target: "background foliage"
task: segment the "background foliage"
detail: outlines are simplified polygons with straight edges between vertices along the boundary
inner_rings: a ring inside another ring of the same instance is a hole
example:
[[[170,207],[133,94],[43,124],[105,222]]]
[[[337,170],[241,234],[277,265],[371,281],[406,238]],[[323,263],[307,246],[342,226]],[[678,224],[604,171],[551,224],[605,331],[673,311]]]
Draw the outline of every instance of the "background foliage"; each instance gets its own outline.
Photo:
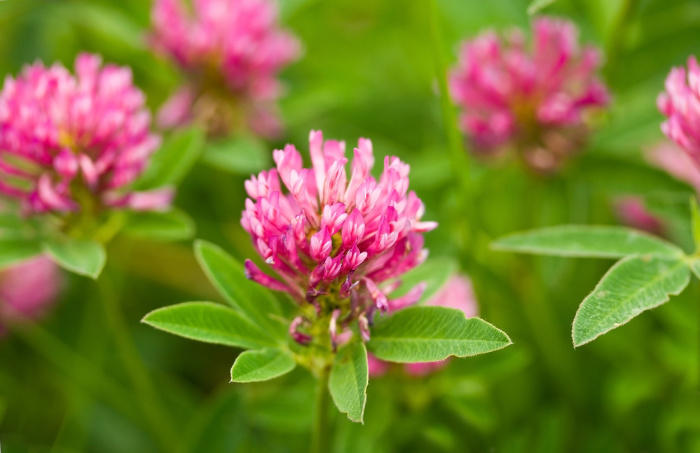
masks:
[[[398,374],[370,380],[364,426],[335,416],[334,452],[445,451],[700,452],[699,378],[700,310],[697,280],[680,296],[582,348],[573,350],[569,331],[576,308],[610,266],[610,261],[510,255],[490,250],[491,240],[514,231],[564,223],[615,224],[614,200],[621,195],[642,194],[650,208],[664,215],[671,238],[691,250],[687,201],[692,189],[645,164],[641,152],[662,139],[655,99],[671,66],[680,64],[700,47],[700,4],[689,0],[559,0],[544,10],[576,21],[584,39],[606,49],[605,76],[615,99],[583,154],[554,177],[533,176],[514,162],[495,168],[478,164],[472,169],[474,200],[467,206],[461,203],[435,83],[435,52],[440,50],[452,66],[459,41],[487,28],[528,27],[527,0],[438,1],[438,45],[431,38],[429,1],[358,0],[281,0],[281,21],[301,38],[306,54],[282,74],[289,93],[280,103],[288,132],[280,141],[259,146],[237,144],[223,163],[211,154],[184,179],[175,204],[196,219],[197,236],[220,245],[239,259],[255,254],[238,222],[244,202],[243,179],[270,164],[269,151],[289,141],[306,150],[309,129],[322,129],[326,137],[354,142],[358,136],[372,138],[377,155],[396,154],[412,165],[411,184],[427,205],[426,219],[440,221],[441,227],[426,236],[431,256],[455,258],[472,273],[479,295],[481,316],[506,331],[515,345],[490,355],[452,361],[447,369],[422,380]],[[311,420],[313,381],[302,368],[276,381],[257,384],[228,384],[229,371],[237,350],[179,339],[138,323],[146,312],[184,300],[220,300],[197,265],[190,242],[170,244],[122,238],[110,245],[108,262],[99,283],[69,275],[62,301],[45,323],[47,329],[90,360],[87,364],[68,350],[52,350],[53,362],[40,352],[50,347],[40,334],[26,333],[0,341],[0,440],[6,452],[153,452],[156,444],[136,408],[148,402],[134,392],[122,392],[129,380],[114,358],[113,344],[103,333],[100,298],[115,297],[128,315],[128,326],[157,384],[155,394],[166,404],[180,452],[262,451],[269,452],[306,451]],[[0,73],[16,74],[22,65],[37,59],[69,65],[81,49],[101,53],[106,61],[132,66],[137,85],[144,89],[154,110],[179,83],[178,73],[144,46],[143,36],[149,25],[149,2],[138,0],[39,1],[11,0],[0,3]],[[465,221],[477,227],[465,236]]]

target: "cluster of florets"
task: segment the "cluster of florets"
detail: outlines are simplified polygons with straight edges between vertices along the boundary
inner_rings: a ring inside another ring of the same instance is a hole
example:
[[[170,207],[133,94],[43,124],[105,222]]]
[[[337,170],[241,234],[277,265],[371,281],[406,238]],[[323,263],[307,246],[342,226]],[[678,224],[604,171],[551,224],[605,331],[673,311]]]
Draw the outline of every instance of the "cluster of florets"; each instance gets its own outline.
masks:
[[[592,47],[578,48],[578,32],[574,24],[568,21],[543,17],[534,20],[532,50],[526,48],[524,36],[518,29],[502,40],[496,33],[489,31],[462,45],[458,66],[450,73],[450,86],[452,97],[461,109],[460,127],[468,136],[477,152],[492,154],[508,148],[515,148],[530,166],[543,172],[556,169],[564,158],[580,148],[587,132],[584,115],[591,107],[604,107],[608,102],[608,92],[595,74],[600,65],[600,54]]]
[[[700,167],[700,68],[695,57],[691,56],[688,60],[688,68],[676,67],[672,69],[665,82],[666,91],[659,95],[657,103],[660,110],[668,118],[661,126],[663,132],[686,152],[696,166]]]
[[[56,299],[61,286],[61,276],[57,265],[47,257],[41,256],[25,261],[0,271],[0,335],[4,334],[8,324],[15,322],[20,322],[27,319],[36,319],[44,313]]]
[[[206,125],[211,135],[224,135],[236,128],[249,127],[261,134],[274,135],[280,128],[273,104],[282,91],[276,77],[278,72],[297,57],[300,47],[298,41],[290,34],[279,29],[277,22],[277,12],[274,3],[268,0],[194,0],[190,13],[181,0],[156,0],[152,14],[154,29],[150,40],[155,49],[169,56],[188,74],[189,80],[165,105],[159,114],[159,123],[164,127],[174,127],[194,120]]]
[[[81,211],[88,204],[97,211],[104,207],[128,207],[136,209],[153,209],[167,207],[173,194],[170,190],[141,193],[132,192],[127,188],[144,170],[151,155],[160,144],[159,138],[149,132],[150,118],[143,93],[134,86],[130,69],[111,65],[101,66],[100,56],[83,54],[75,60],[75,76],[59,64],[48,68],[39,63],[26,67],[16,79],[8,77],[0,94],[0,192],[21,201],[26,213]]]
[[[354,153],[349,181],[346,174],[345,142],[324,141],[321,132],[312,131],[310,135],[310,149],[312,168],[302,168],[302,157],[292,144],[272,154],[278,167],[252,177],[245,185],[249,197],[242,218],[242,226],[251,236],[258,252],[280,278],[276,279],[265,274],[249,259],[245,264],[248,277],[272,289],[287,292],[301,304],[309,304],[315,308],[312,314],[295,318],[290,329],[292,336],[302,344],[312,340],[307,328],[317,319],[328,319],[331,341],[335,345],[352,335],[348,327],[357,320],[364,340],[369,338],[368,327],[375,310],[392,310],[414,303],[423,291],[423,285],[419,285],[401,298],[389,300],[387,296],[397,285],[396,278],[424,261],[428,252],[423,249],[423,233],[436,227],[437,223],[420,221],[424,211],[423,204],[414,192],[408,192],[409,166],[395,157],[385,157],[383,173],[377,182],[370,174],[374,161],[371,140],[360,139]]]

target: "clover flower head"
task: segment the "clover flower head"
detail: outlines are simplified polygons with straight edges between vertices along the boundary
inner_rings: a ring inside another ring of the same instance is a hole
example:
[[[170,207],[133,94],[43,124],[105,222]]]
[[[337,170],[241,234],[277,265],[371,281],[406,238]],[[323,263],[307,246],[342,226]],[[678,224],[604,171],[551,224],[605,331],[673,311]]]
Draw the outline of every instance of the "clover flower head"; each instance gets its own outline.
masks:
[[[700,169],[700,67],[695,56],[690,56],[686,67],[676,67],[672,69],[665,82],[665,91],[659,95],[657,102],[659,109],[667,117],[666,121],[662,123],[661,128],[665,135],[683,149],[694,164]]]
[[[181,0],[156,0],[152,13],[153,31],[150,38],[153,49],[171,58],[188,76],[188,82],[176,92],[159,113],[158,120],[163,127],[174,127],[194,120],[206,123],[211,135],[222,135],[229,132],[230,123],[241,123],[239,116],[244,116],[249,126],[258,133],[271,136],[279,131],[280,125],[275,113],[274,102],[280,95],[281,89],[276,77],[278,72],[296,58],[300,51],[300,45],[294,36],[278,27],[276,5],[270,0],[194,0],[190,11]],[[229,104],[221,103],[225,98],[230,100]]]
[[[40,256],[12,266],[0,272],[0,334],[4,331],[3,323],[11,322],[16,320],[20,321],[27,318],[34,319],[42,315],[55,301],[61,286],[61,276],[57,265],[47,257]]]
[[[308,343],[313,339],[303,329],[319,318],[327,322],[331,341],[334,346],[349,339],[348,326],[356,320],[365,341],[369,336],[369,325],[375,310],[387,311],[413,303],[421,297],[422,285],[400,298],[391,301],[386,295],[396,286],[396,278],[424,261],[428,253],[423,248],[423,233],[436,227],[437,223],[420,221],[425,208],[414,192],[409,192],[409,166],[395,157],[385,157],[383,173],[377,181],[370,173],[374,163],[372,144],[368,139],[359,139],[348,175],[344,141],[324,140],[321,131],[310,131],[311,168],[303,168],[302,157],[293,145],[274,151],[273,157],[277,167],[253,177],[244,184],[249,196],[241,222],[266,264],[273,269],[279,278],[274,278],[264,273],[249,259],[245,265],[248,277],[272,289],[289,293],[300,305],[314,308],[309,313],[294,320],[290,329],[292,335],[299,343]]]
[[[109,65],[102,67],[99,55],[81,54],[75,60],[75,76],[58,63],[48,68],[40,63],[27,66],[17,78],[7,77],[0,95],[0,193],[21,201],[27,213],[79,211],[87,197],[94,207],[127,207],[144,210],[166,208],[172,196],[171,190],[140,193],[130,191],[128,187],[143,171],[160,142],[159,137],[149,132],[150,119],[143,93],[133,85],[131,72],[128,68]]]
[[[522,34],[518,29],[503,39],[490,30],[461,45],[458,66],[449,75],[450,90],[455,103],[462,109],[459,126],[468,136],[477,151],[486,154],[494,154],[505,148],[514,147],[520,152],[527,163],[535,169],[546,171],[555,169],[562,159],[580,147],[586,131],[584,114],[593,107],[604,107],[609,101],[607,89],[595,75],[601,63],[599,52],[592,47],[579,48],[578,31],[573,22],[541,16],[534,21],[532,45],[529,49]]]

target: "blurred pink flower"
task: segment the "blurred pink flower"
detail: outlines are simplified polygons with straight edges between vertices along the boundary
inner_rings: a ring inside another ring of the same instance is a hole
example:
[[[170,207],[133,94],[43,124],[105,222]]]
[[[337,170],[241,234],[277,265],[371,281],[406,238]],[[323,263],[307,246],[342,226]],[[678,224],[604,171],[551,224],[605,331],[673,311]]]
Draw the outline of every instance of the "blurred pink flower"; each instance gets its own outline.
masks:
[[[666,171],[675,178],[689,184],[700,194],[700,170],[685,151],[675,143],[670,141],[664,141],[647,150],[644,154],[650,163]],[[662,236],[665,234],[663,220],[647,210],[641,197],[635,196],[626,196],[618,199],[615,204],[615,210],[622,223]]]
[[[381,283],[396,278],[424,261],[428,251],[424,250],[422,234],[438,226],[433,222],[421,222],[424,206],[414,192],[408,192],[409,166],[395,157],[386,157],[379,182],[370,174],[374,160],[371,140],[361,138],[355,151],[349,179],[346,174],[345,143],[331,140],[324,141],[321,131],[310,131],[310,149],[312,168],[302,168],[302,157],[292,144],[272,154],[278,168],[262,172],[244,183],[249,197],[241,221],[262,258],[279,276],[279,280],[264,274],[250,259],[244,264],[249,278],[272,289],[287,292],[300,303],[309,303],[315,305],[318,318],[328,317],[331,340],[347,341],[347,326],[357,319],[365,341],[369,336],[369,324],[375,309],[388,310],[394,306],[411,304],[419,299],[422,285],[399,300],[389,301]],[[298,317],[293,324],[292,335],[302,344],[312,339],[298,331],[313,320]]]
[[[102,67],[99,55],[81,54],[75,61],[75,76],[58,64],[48,68],[39,63],[27,66],[17,78],[8,77],[0,94],[0,192],[21,201],[27,213],[79,211],[84,200],[89,197],[93,210],[105,206],[155,209],[166,207],[172,197],[169,190],[137,194],[127,188],[144,170],[151,155],[159,145],[161,139],[149,132],[150,114],[146,109],[144,94],[133,85],[130,69],[111,65]],[[142,203],[147,198],[157,199],[157,203]]]
[[[56,264],[44,255],[15,265],[0,272],[0,333],[4,332],[4,324],[15,321],[21,321],[26,318],[35,319],[41,316],[53,303],[57,298],[61,285],[61,274]]]
[[[622,223],[644,231],[659,235],[663,235],[663,225],[659,219],[653,214],[648,211],[644,203],[643,198],[636,196],[624,196],[614,201],[614,209],[617,216]]]
[[[433,306],[440,306],[457,309],[463,311],[466,317],[473,317],[478,315],[478,307],[477,303],[470,280],[466,277],[462,275],[454,275],[447,282],[441,289],[441,290],[428,300],[424,305]],[[438,370],[445,366],[449,359],[443,361],[420,363],[410,363],[403,365],[406,373],[413,376],[423,376]],[[369,372],[370,376],[377,377],[386,373],[389,369],[389,364],[369,354],[368,356]]]
[[[300,46],[296,38],[278,28],[276,5],[270,0],[194,0],[190,11],[181,0],[156,0],[152,13],[153,30],[150,41],[155,50],[170,56],[189,76],[189,81],[163,107],[158,116],[161,127],[174,127],[193,120],[204,122],[212,135],[223,135],[245,124],[224,124],[229,123],[242,123],[240,116],[245,116],[244,120],[256,133],[274,135],[281,129],[275,113],[275,101],[282,91],[276,77],[278,72],[296,58],[300,52]]]
[[[527,49],[522,33],[516,29],[504,40],[491,30],[462,45],[458,66],[451,72],[449,79],[452,97],[462,110],[459,126],[469,137],[478,152],[493,154],[507,147],[515,147],[533,168],[545,171],[555,169],[563,158],[577,150],[586,134],[584,115],[591,107],[605,107],[609,101],[607,89],[595,75],[601,63],[599,52],[591,47],[578,48],[578,28],[570,21],[541,17],[534,20],[532,50]]]
[[[661,126],[662,131],[685,151],[695,165],[700,167],[700,68],[695,57],[691,56],[688,60],[687,69],[683,67],[676,67],[672,69],[665,82],[666,91],[660,94],[657,101],[658,107],[667,119]]]
[[[674,177],[691,185],[700,195],[700,68],[695,57],[688,58],[687,69],[683,67],[673,67],[665,82],[665,91],[658,96],[657,103],[660,110],[667,118],[660,128],[670,140],[657,145],[646,153],[648,161],[665,170]],[[641,199],[629,197],[620,201],[617,206],[617,211],[623,222],[659,235],[663,232],[662,221],[646,210]]]
[[[389,371],[390,367],[390,363],[377,358],[372,354],[368,352],[368,372],[370,377],[379,377],[385,375]]]
[[[700,195],[700,168],[696,167],[691,157],[680,147],[673,142],[665,141],[654,147],[646,153],[648,160],[653,164],[666,171],[672,176],[691,185]]]

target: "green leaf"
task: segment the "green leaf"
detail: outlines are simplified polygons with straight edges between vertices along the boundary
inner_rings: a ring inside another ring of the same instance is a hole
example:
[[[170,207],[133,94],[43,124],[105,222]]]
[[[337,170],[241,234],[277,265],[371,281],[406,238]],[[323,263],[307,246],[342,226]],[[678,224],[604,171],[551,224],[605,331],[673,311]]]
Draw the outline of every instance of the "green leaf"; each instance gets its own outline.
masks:
[[[700,279],[700,258],[696,257],[690,261],[690,268],[697,278]]]
[[[206,241],[198,240],[194,244],[195,255],[200,265],[211,282],[227,301],[232,306],[238,310],[247,318],[267,331],[273,336],[285,342],[287,338],[287,330],[285,325],[273,317],[283,316],[279,304],[270,291],[258,284],[247,279],[243,265],[217,246]]]
[[[237,174],[246,175],[257,172],[269,166],[269,161],[271,153],[265,143],[253,137],[243,136],[238,136],[221,141],[215,142],[208,145],[203,155],[203,162],[219,169]]]
[[[700,252],[700,214],[696,197],[692,195],[691,200],[691,208],[692,230],[693,238],[695,246],[695,251],[696,253]]]
[[[277,349],[261,349],[263,350],[245,351],[238,356],[231,370],[231,382],[246,383],[264,381],[276,378],[292,371],[297,364],[291,355],[285,351]]]
[[[422,295],[419,303],[429,300],[432,297],[442,288],[449,278],[457,272],[458,266],[454,260],[449,258],[441,257],[428,259],[425,263],[410,271],[401,276],[401,288],[391,293],[391,298],[399,297],[405,294],[411,289],[421,282],[425,282],[427,286]]]
[[[63,240],[53,240],[44,242],[43,247],[44,251],[60,266],[69,271],[95,279],[97,279],[103,268],[106,261],[106,253],[104,248],[99,242],[92,240],[86,240],[67,239]]]
[[[495,351],[511,344],[509,337],[502,331],[479,318],[466,318],[462,311],[451,308],[432,306],[414,306],[391,314],[375,321],[375,325],[371,331],[371,339],[367,344],[368,349],[377,357],[383,360],[408,363],[439,361],[451,356],[464,357]]]
[[[221,304],[209,302],[187,302],[154,310],[145,316],[142,321],[158,329],[187,338],[204,342],[250,349],[257,349],[275,345],[269,334],[258,327],[234,310]]]
[[[368,366],[367,351],[363,342],[358,341],[350,344],[340,350],[336,356],[329,376],[329,391],[339,411],[346,414],[350,420],[362,423],[366,399],[366,391],[368,383]]]
[[[0,269],[4,268],[33,257],[41,253],[41,244],[35,241],[23,239],[4,238],[0,238]]]
[[[194,235],[196,227],[191,217],[181,210],[177,209],[173,209],[167,212],[156,212],[152,211],[144,212],[136,212],[131,215],[128,222],[123,231],[132,236],[165,241],[173,241],[189,239]]]
[[[656,254],[672,256],[682,256],[684,251],[670,243],[643,232],[623,227],[607,226],[562,225],[508,235],[493,242],[492,247],[497,250],[536,254],[576,257],[586,257],[617,258],[637,254]]]
[[[554,3],[555,0],[533,0],[530,4],[527,9],[527,12],[529,15],[533,15],[539,12],[539,11],[553,3]]]
[[[670,257],[648,255],[627,257],[615,264],[603,277],[591,294],[584,299],[577,312],[573,326],[573,342],[576,347],[586,344],[601,335],[629,321],[643,311],[656,307],[669,300],[669,295],[677,295],[689,284],[690,273],[687,263],[681,259],[674,259]]]
[[[147,190],[172,185],[177,185],[186,175],[202,153],[205,141],[204,133],[195,127],[181,131],[174,132],[152,157],[149,165],[143,175],[135,184],[135,188],[139,190]]]

